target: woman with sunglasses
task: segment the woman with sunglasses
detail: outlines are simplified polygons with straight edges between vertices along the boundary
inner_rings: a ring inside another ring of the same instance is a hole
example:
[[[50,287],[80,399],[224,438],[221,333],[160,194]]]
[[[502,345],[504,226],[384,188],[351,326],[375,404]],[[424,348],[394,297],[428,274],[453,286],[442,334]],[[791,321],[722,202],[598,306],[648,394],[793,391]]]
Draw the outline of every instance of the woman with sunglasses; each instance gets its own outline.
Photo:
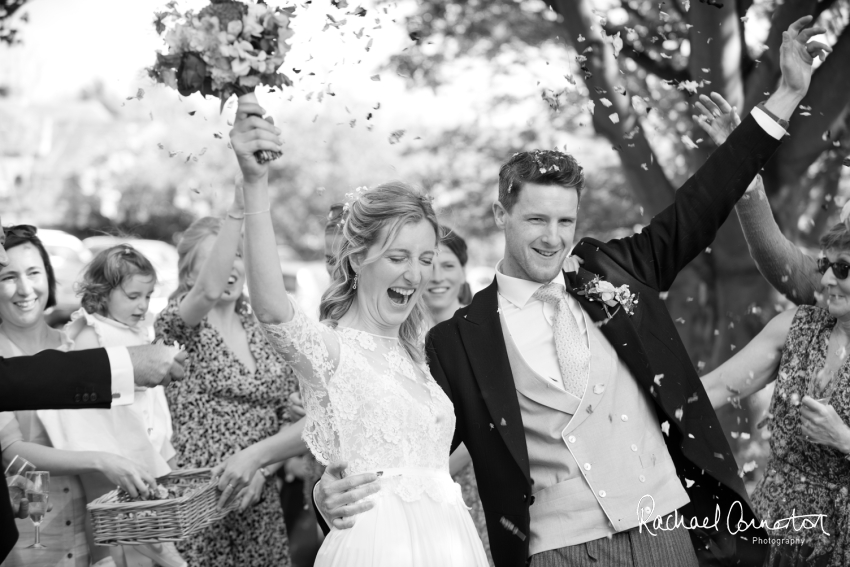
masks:
[[[738,401],[776,381],[768,415],[771,455],[764,475],[751,496],[770,536],[788,542],[772,545],[768,566],[850,566],[850,374],[850,277],[850,223],[842,222],[832,227],[820,240],[823,258],[817,259],[802,252],[783,236],[773,217],[761,180],[758,175],[736,207],[751,253],[764,277],[776,288],[799,306],[777,315],[745,348],[702,380],[714,408]],[[725,101],[718,97],[715,101],[701,100],[699,123],[718,145],[740,121],[734,111],[722,112]],[[823,292],[823,300],[815,307],[817,292]],[[799,517],[810,514],[805,527]]]

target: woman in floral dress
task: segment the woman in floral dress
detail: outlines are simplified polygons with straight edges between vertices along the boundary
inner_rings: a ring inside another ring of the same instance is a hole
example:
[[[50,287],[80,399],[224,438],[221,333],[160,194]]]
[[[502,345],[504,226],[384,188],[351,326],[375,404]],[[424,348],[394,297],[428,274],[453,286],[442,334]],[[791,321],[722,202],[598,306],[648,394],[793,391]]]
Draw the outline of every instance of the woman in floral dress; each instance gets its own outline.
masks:
[[[836,567],[850,565],[850,408],[850,369],[847,356],[850,352],[850,229],[841,222],[820,239],[824,256],[818,263],[827,300],[826,308],[802,306],[780,313],[737,355],[702,379],[714,407],[720,407],[738,397],[746,397],[776,379],[768,416],[771,453],[765,474],[752,495],[753,503],[761,515],[769,536],[783,541],[771,547],[769,567]],[[800,516],[809,516],[805,523]]]
[[[184,468],[214,467],[231,454],[278,433],[288,421],[284,411],[285,400],[297,387],[291,370],[267,343],[242,293],[245,281],[245,272],[240,250],[243,207],[238,193],[225,221],[212,218],[198,219],[184,234],[178,247],[180,286],[155,323],[156,335],[169,343],[176,341],[185,347],[188,353],[185,379],[167,392],[173,423],[173,444],[177,452],[179,465]],[[178,545],[179,551],[192,567],[212,565],[219,567],[265,566],[284,567],[290,565],[287,537],[274,479],[278,464],[259,470],[238,496],[240,511],[232,513],[208,529]]]

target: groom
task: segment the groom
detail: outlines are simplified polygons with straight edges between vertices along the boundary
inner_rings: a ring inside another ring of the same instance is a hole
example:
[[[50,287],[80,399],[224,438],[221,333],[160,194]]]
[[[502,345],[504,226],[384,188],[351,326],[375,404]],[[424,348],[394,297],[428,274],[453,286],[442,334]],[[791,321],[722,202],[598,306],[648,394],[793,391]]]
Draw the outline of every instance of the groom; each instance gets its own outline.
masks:
[[[471,454],[486,518],[492,554],[497,567],[593,565],[618,566],[761,565],[766,548],[758,541],[766,532],[737,524],[757,522],[722,430],[660,295],[671,287],[678,273],[710,243],[753,177],[775,152],[785,131],[781,126],[804,97],[810,83],[812,55],[826,46],[806,41],[823,30],[805,28],[811,18],[802,18],[785,33],[781,54],[782,84],[764,106],[755,109],[676,194],[675,201],[637,235],[604,243],[585,237],[572,249],[584,171],[571,156],[555,151],[516,154],[499,172],[499,201],[493,205],[496,223],[506,234],[505,252],[493,283],[475,296],[471,304],[431,330],[426,346],[431,373],[453,401],[457,420],[453,449],[463,441]],[[317,506],[328,518],[347,516],[354,507],[341,494],[353,481],[323,482]],[[622,293],[620,301],[591,291],[600,284],[627,287],[631,302]],[[584,261],[578,272],[563,273],[561,267],[570,250]],[[653,522],[660,517],[668,530],[658,529]],[[682,521],[693,529],[675,528],[675,519]]]

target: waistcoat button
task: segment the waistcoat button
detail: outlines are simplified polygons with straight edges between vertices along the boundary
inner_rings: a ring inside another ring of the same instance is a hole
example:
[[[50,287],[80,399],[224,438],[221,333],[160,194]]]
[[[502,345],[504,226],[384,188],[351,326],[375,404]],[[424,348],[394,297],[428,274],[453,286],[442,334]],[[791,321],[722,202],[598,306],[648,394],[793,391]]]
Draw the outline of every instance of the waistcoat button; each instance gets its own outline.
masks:
[[[591,464],[589,463],[585,463],[584,465],[584,469],[587,471],[591,470]]]
[[[634,452],[635,452],[639,449],[638,448],[636,444],[632,444],[631,446],[631,450]]]
[[[604,498],[606,496],[606,492],[604,490],[600,490],[599,492],[599,496]]]
[[[571,434],[568,438],[568,441],[571,443],[575,443],[576,441],[576,437],[572,435]]]
[[[621,417],[621,420],[624,422],[628,421],[628,416],[625,414],[624,413]]]

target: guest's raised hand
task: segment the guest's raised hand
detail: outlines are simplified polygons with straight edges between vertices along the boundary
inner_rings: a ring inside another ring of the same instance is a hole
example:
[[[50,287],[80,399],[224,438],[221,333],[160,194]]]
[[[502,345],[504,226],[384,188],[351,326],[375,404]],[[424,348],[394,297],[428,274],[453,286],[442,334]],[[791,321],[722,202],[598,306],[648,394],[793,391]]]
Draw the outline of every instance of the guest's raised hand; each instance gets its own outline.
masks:
[[[802,398],[800,407],[801,411],[801,423],[803,436],[809,442],[828,446],[846,453],[850,453],[850,428],[844,422],[831,405],[822,403],[807,395]]]
[[[822,42],[814,41],[809,41],[812,37],[825,33],[825,29],[817,26],[807,27],[813,20],[813,16],[805,16],[792,24],[787,31],[783,32],[783,39],[780,49],[780,66],[782,73],[782,83],[792,91],[804,95],[808,90],[811,81],[813,57],[820,56],[822,60],[826,58],[826,53],[832,52],[832,48]]]
[[[237,108],[236,119],[233,128],[230,132],[230,141],[246,182],[255,182],[268,174],[268,167],[266,163],[260,164],[254,156],[254,153],[261,150],[282,151],[283,138],[280,138],[281,130],[275,127],[271,117],[261,118],[265,113],[264,109],[257,104],[240,102]]]
[[[692,117],[718,146],[722,145],[731,133],[741,122],[737,109],[729,104],[720,94],[712,92],[710,98],[704,95],[700,95],[699,100],[694,106],[700,113]]]
[[[109,481],[125,490],[131,497],[136,498],[140,496],[145,499],[150,495],[150,489],[156,486],[156,480],[145,469],[132,461],[121,456],[109,453],[99,453],[98,458],[98,469]]]
[[[375,473],[363,473],[343,478],[344,472],[347,465],[345,462],[331,463],[326,469],[315,490],[316,508],[338,529],[345,529],[353,527],[357,515],[367,511],[374,507],[373,501],[364,498],[376,493],[380,490],[380,485],[376,482],[380,476]]]

